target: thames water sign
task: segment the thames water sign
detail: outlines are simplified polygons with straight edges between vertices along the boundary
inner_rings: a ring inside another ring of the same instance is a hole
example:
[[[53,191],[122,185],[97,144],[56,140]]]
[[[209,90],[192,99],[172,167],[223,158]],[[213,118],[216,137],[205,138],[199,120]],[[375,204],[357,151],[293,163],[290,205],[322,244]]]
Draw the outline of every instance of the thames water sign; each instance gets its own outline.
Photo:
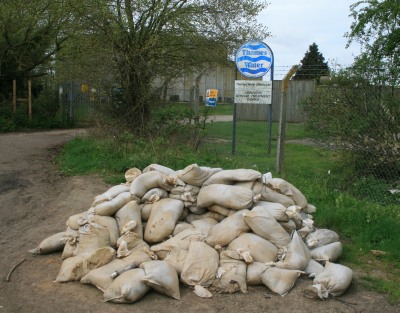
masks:
[[[270,69],[272,65],[273,61],[273,55],[272,51],[267,44],[260,41],[249,41],[244,44],[237,50],[235,59],[237,68],[245,76],[251,78],[256,78],[264,76]]]
[[[235,103],[256,104],[271,104],[272,94],[272,81],[260,81],[240,80],[236,80],[235,83],[235,100],[234,98]]]

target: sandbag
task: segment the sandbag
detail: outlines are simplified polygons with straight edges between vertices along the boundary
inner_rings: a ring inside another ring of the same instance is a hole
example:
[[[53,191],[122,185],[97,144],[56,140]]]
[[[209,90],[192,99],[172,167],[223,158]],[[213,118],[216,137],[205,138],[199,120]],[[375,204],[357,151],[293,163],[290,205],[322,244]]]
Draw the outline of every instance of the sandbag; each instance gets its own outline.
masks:
[[[311,258],[317,261],[326,261],[335,262],[342,254],[342,250],[343,248],[341,242],[335,242],[330,244],[319,247],[312,250],[311,251]]]
[[[94,198],[94,202],[92,203],[91,207],[94,207],[99,204],[103,202],[110,201],[121,193],[124,192],[128,192],[129,190],[129,184],[119,184],[121,185],[117,185],[110,188],[105,192],[99,195],[98,195]]]
[[[289,197],[293,200],[295,204],[300,206],[302,208],[306,208],[308,203],[306,198],[301,192],[301,191],[294,186],[292,184],[281,178],[270,178],[267,183],[269,187]]]
[[[192,241],[189,246],[188,253],[185,260],[182,270],[180,278],[183,283],[190,286],[200,285],[204,287],[211,286],[215,278],[215,274],[217,271],[219,264],[219,256],[218,252],[203,242]]]
[[[216,278],[213,283],[213,287],[220,293],[234,293],[240,291],[243,293],[247,293],[246,273],[247,267],[240,254],[235,251],[225,250],[220,253],[219,266],[217,272]]]
[[[151,189],[156,188],[161,188],[167,191],[172,189],[176,183],[176,178],[169,176],[157,171],[151,171],[143,173],[132,181],[130,187],[130,193],[134,196],[140,199]]]
[[[188,192],[189,193],[194,196],[198,195],[200,188],[196,186],[188,184],[185,184],[185,186],[177,186],[173,187],[170,191],[170,194],[175,195],[180,195]]]
[[[77,230],[87,222],[87,217],[88,211],[83,211],[85,212],[78,213],[71,216],[67,219],[66,223],[67,227],[71,228],[72,229]],[[83,223],[81,222],[84,221]]]
[[[254,181],[261,178],[261,172],[251,169],[232,169],[230,170],[223,170],[216,173],[211,176],[203,183],[202,187],[214,184],[219,184],[232,185],[238,182],[243,182]]]
[[[31,250],[29,250],[30,253],[35,254],[45,254],[62,251],[64,249],[65,243],[63,240],[65,236],[66,232],[59,232],[57,233],[52,235],[42,240],[37,247]]]
[[[143,237],[143,229],[141,213],[140,207],[136,201],[130,201],[117,211],[115,215],[115,219],[117,223],[119,229],[120,235],[123,228],[127,223],[132,221],[136,223],[135,227],[132,231],[139,235],[142,239]]]
[[[348,289],[351,284],[353,276],[353,273],[351,269],[343,265],[327,262],[326,261],[324,270],[320,273],[316,275],[313,281],[313,285],[306,288],[304,292],[304,295],[311,298],[319,297],[320,299],[324,299],[330,296],[336,297],[340,296]]]
[[[157,171],[162,173],[168,176],[169,175],[176,175],[176,172],[172,169],[168,167],[158,164],[156,164],[154,163],[149,165],[145,168],[144,168],[142,172],[145,173],[152,171]]]
[[[193,222],[192,221],[201,219],[206,218],[212,218],[220,222],[225,219],[225,216],[222,215],[218,213],[212,212],[207,212],[203,214],[198,214],[190,213],[186,216],[184,220],[189,223]]]
[[[115,278],[111,285],[104,291],[103,297],[106,302],[123,303],[133,303],[141,299],[146,295],[150,288],[142,279],[145,275],[144,269],[139,268],[134,268],[136,269],[129,270],[123,273],[119,276]]]
[[[270,262],[275,261],[278,253],[278,248],[273,244],[267,240],[253,233],[244,233],[235,239],[228,245],[227,249],[235,251],[240,250],[249,252],[254,262],[261,262],[266,263]]]
[[[126,242],[128,251],[129,250],[142,250],[143,252],[143,248],[149,248],[149,246],[138,234],[131,231],[127,231],[129,232],[125,232],[122,236],[118,238],[117,242],[117,246],[119,246],[121,242]]]
[[[287,269],[298,270],[303,271],[307,266],[311,258],[311,253],[299,234],[296,232],[294,232],[291,241],[288,246],[284,259],[275,263],[275,266],[280,268]]]
[[[226,217],[236,212],[236,210],[232,210],[216,204],[209,206],[208,209],[209,211],[220,214]]]
[[[134,262],[136,263],[138,268],[141,263],[151,260],[151,257],[146,252],[142,251],[133,251],[130,255],[124,258],[118,259],[114,259],[109,263],[97,268],[92,270],[80,279],[80,282],[84,284],[89,284],[93,285],[99,289],[104,292],[113,282],[114,279],[111,276],[112,273],[118,270],[120,270]]]
[[[306,243],[309,248],[312,249],[329,244],[335,242],[339,241],[339,237],[337,233],[331,230],[325,229],[318,229],[306,236]]]
[[[252,190],[244,187],[232,185],[214,184],[201,188],[197,198],[197,207],[208,207],[217,204],[226,208],[237,210],[246,209],[250,208],[253,204],[253,201],[259,199],[254,194]]]
[[[260,194],[261,196],[260,200],[262,200],[270,202],[279,203],[285,206],[285,207],[289,207],[290,205],[294,205],[294,200],[289,197],[278,192],[268,187],[262,183],[257,181],[256,182],[252,189],[255,194]]]
[[[243,213],[244,219],[254,233],[276,245],[279,248],[286,246],[290,243],[291,239],[289,235],[283,228],[274,218],[269,212],[265,210],[260,207],[254,207],[251,211]]]
[[[119,194],[114,198],[112,200],[103,202],[89,209],[89,213],[92,213],[98,215],[107,216],[111,216],[115,215],[116,212],[126,204],[131,201],[131,193],[129,192],[123,192]]]
[[[212,218],[203,218],[205,219],[196,220],[191,222],[191,223],[194,227],[202,230],[204,234],[208,235],[210,231],[213,226],[218,224],[218,221]]]
[[[248,232],[250,228],[243,218],[243,214],[251,212],[248,210],[240,210],[234,214],[227,217],[216,225],[212,226],[206,239],[207,244],[209,244],[212,248],[217,246],[223,247],[227,246],[230,242],[239,236],[243,233]]]
[[[177,223],[172,234],[172,236],[175,236],[181,232],[187,229],[194,228],[194,226],[190,223],[182,221],[181,221]]]
[[[117,241],[119,237],[119,230],[118,225],[116,221],[113,217],[107,216],[93,215],[89,215],[89,221],[93,223],[101,225],[107,228],[107,229],[109,233],[110,246],[115,247]]]
[[[89,253],[79,254],[75,256],[65,259],[62,263],[58,274],[55,282],[66,282],[80,280],[81,278],[92,270],[108,263],[115,258],[115,250],[110,247],[104,247],[93,251]]]
[[[288,222],[279,222],[279,223],[290,236],[297,228],[296,223],[291,219],[289,219]]]
[[[266,270],[269,266],[262,262],[253,262],[247,265],[246,280],[247,285],[252,286],[256,286],[261,285],[263,284],[262,279],[262,275]]]
[[[148,190],[140,200],[140,203],[153,203],[160,200],[160,199],[167,198],[168,196],[168,192],[165,190],[161,188],[153,188],[149,190]]]
[[[131,168],[127,170],[124,175],[127,183],[131,183],[135,178],[142,174],[142,171],[140,169],[136,168]]]
[[[140,267],[145,271],[145,276],[140,279],[155,290],[160,293],[166,295],[175,299],[180,300],[180,296],[179,281],[178,275],[174,267],[167,262],[163,261],[153,260],[155,261],[148,261],[141,264]]]
[[[283,204],[265,201],[258,201],[257,203],[257,207],[261,207],[266,210],[279,222],[288,222],[289,218],[286,212],[287,209]]]
[[[323,265],[311,258],[308,264],[304,270],[305,275],[307,275],[310,277],[314,277],[318,274],[322,272],[324,269]]]
[[[139,206],[141,213],[141,220],[144,222],[148,221],[153,205],[153,203],[149,203],[147,204],[140,204]]]
[[[302,272],[297,270],[293,270],[283,269],[274,267],[270,267],[264,271],[262,275],[262,283],[272,291],[284,297],[294,286],[298,278]]]
[[[90,253],[100,248],[110,246],[110,236],[107,227],[94,223],[90,222],[79,228],[79,242],[77,252],[77,254],[81,254]]]
[[[175,227],[178,220],[183,212],[184,206],[182,202],[178,200],[167,198],[165,198],[153,204],[153,206],[147,223],[145,229],[144,234],[144,238],[147,243],[152,244],[160,242],[170,235],[171,235]]]
[[[213,168],[201,166],[199,166],[196,164],[191,164],[186,167],[182,170],[177,171],[178,177],[180,179],[187,184],[193,185],[199,187],[201,187],[206,180],[212,175],[222,170],[221,168]]]

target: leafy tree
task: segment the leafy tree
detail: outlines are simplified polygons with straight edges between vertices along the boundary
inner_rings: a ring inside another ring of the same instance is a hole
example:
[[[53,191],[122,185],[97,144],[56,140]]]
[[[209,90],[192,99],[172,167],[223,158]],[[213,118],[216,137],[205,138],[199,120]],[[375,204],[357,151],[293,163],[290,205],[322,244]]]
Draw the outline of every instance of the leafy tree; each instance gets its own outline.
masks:
[[[30,1],[16,0],[2,0],[0,3],[0,100],[9,98],[12,86],[12,80],[22,78],[28,76],[40,76],[47,73],[46,66],[53,61],[56,53],[68,38],[69,28],[72,22],[71,15],[67,13],[66,2],[57,0],[34,0]]]
[[[142,131],[150,120],[151,110],[158,96],[154,88],[156,81],[164,80],[166,82],[172,78],[194,71],[203,72],[205,68],[209,68],[216,64],[226,63],[237,47],[246,40],[252,38],[264,38],[267,34],[266,28],[257,24],[255,18],[258,12],[266,6],[266,2],[262,0],[229,1],[225,0],[142,0],[138,1],[128,0],[102,0],[94,2],[84,1],[75,7],[75,12],[91,27],[82,34],[101,31],[111,48],[112,63],[118,74],[117,83],[122,86],[124,91],[123,98],[124,105],[112,110],[119,120],[133,130]]]
[[[361,44],[363,51],[360,56],[356,59],[354,66],[366,72],[373,72],[373,78],[379,83],[394,86],[400,84],[400,0],[364,0],[357,2],[350,6],[351,15],[354,19],[350,32],[346,34],[348,41],[348,46],[354,41]]]
[[[296,73],[293,79],[300,80],[310,80],[315,79],[319,80],[321,76],[329,75],[329,68],[321,52],[319,52],[317,44],[313,42],[313,44],[309,46],[309,50],[305,53],[304,57],[301,61],[301,65],[299,69]]]

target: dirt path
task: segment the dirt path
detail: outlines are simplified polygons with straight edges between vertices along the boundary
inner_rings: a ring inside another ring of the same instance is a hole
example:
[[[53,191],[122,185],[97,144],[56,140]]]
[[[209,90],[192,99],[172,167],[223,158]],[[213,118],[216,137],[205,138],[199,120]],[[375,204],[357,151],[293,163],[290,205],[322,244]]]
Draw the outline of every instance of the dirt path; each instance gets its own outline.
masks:
[[[303,289],[312,282],[306,278],[299,279],[294,289],[284,298],[273,294],[264,287],[252,287],[247,294],[213,294],[213,299],[201,299],[194,295],[190,288],[181,287],[181,301],[174,300],[153,292],[146,295],[144,299],[132,305],[120,305],[103,302],[101,292],[94,287],[77,283],[58,284],[53,282],[61,265],[60,253],[41,256],[32,255],[26,251],[33,248],[43,239],[57,232],[65,230],[65,222],[70,215],[87,210],[94,196],[103,192],[107,187],[100,178],[92,176],[78,177],[61,177],[51,161],[59,146],[82,132],[78,130],[24,133],[0,135],[0,208],[1,212],[0,229],[0,277],[0,313],[7,312],[129,312],[222,312],[364,312],[400,312],[400,307],[388,304],[385,296],[364,290],[359,286],[357,276],[348,292],[338,300],[330,299],[325,301],[311,300],[302,295]],[[4,279],[14,265],[24,259],[26,260],[14,270],[8,283]]]

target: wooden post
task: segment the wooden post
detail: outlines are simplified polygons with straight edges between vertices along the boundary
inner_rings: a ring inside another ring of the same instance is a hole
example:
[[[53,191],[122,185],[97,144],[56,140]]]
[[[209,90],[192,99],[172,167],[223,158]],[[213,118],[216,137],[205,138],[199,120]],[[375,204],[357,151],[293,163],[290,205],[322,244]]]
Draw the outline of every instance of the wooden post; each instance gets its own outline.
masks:
[[[32,105],[31,88],[31,79],[29,79],[28,82],[28,107],[29,121],[33,120],[32,119]]]
[[[279,125],[279,129],[277,147],[276,170],[278,174],[282,171],[283,167],[284,155],[285,128],[286,118],[287,96],[287,91],[289,82],[291,77],[295,74],[298,69],[298,65],[294,65],[285,76],[282,81],[282,89],[281,87],[282,95],[280,105]]]
[[[16,79],[14,79],[13,82],[13,102],[12,100],[13,104],[13,112],[15,115],[16,111],[16,104],[17,100],[15,99],[17,99],[16,90]]]

